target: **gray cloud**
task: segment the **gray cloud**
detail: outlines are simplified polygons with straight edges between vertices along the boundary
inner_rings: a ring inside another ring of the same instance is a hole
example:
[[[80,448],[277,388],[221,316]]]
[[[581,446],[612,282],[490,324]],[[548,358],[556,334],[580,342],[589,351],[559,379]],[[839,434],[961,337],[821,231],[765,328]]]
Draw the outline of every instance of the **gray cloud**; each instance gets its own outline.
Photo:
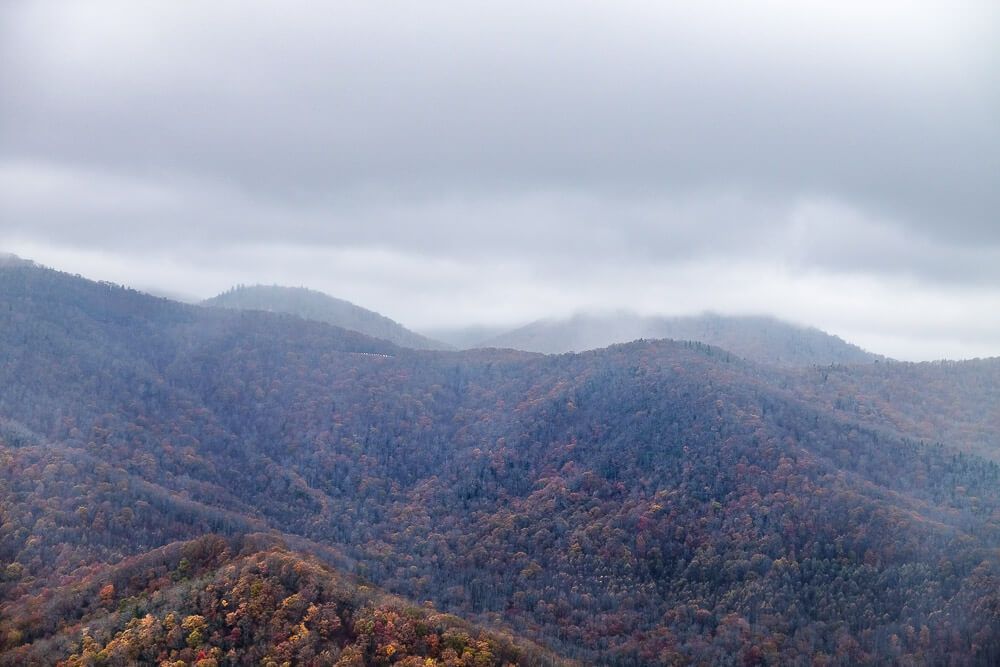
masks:
[[[0,243],[167,289],[207,290],[260,270],[279,282],[303,281],[401,317],[417,302],[435,317],[453,317],[446,304],[464,303],[471,319],[515,321],[560,308],[619,305],[667,312],[677,305],[643,297],[643,286],[703,276],[686,307],[740,308],[730,300],[750,275],[773,290],[745,300],[774,311],[774,290],[787,296],[787,316],[820,324],[813,309],[788,295],[799,285],[812,300],[845,310],[842,324],[869,311],[867,305],[837,303],[835,285],[857,280],[913,295],[922,310],[944,292],[968,308],[953,317],[951,351],[972,335],[975,307],[1000,292],[1000,57],[1000,18],[994,2],[938,3],[779,2],[744,8],[731,3],[479,3],[9,2],[0,9]],[[874,331],[850,330],[898,343],[905,331]],[[705,269],[735,266],[743,272],[717,271],[728,280],[704,281]],[[991,336],[1000,354],[1000,325],[975,339]],[[335,261],[354,267],[354,276],[328,268]],[[131,260],[145,256],[146,273]]]

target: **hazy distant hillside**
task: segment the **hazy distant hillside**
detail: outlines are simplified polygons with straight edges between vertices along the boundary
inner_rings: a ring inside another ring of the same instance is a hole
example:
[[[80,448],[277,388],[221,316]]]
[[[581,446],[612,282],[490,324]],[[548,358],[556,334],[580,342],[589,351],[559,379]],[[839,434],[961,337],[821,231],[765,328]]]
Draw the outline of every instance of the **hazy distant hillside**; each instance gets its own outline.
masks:
[[[421,330],[424,334],[435,340],[443,342],[457,349],[465,350],[480,347],[483,341],[490,340],[505,334],[510,330],[510,326],[482,325],[471,325],[462,327],[446,327]]]
[[[578,315],[564,320],[541,320],[480,343],[479,347],[494,347],[546,353],[578,352],[639,339],[660,339],[691,340],[717,346],[753,361],[788,366],[840,363],[862,363],[872,361],[879,357],[815,328],[805,328],[764,316],[723,316],[712,314],[684,317],[644,317],[629,313],[618,313],[611,315]]]
[[[292,314],[307,319],[324,322],[392,342],[398,345],[418,349],[448,349],[447,345],[413,332],[387,317],[344,300],[311,289],[276,286],[255,285],[251,286],[239,286],[205,301],[201,305],[243,310],[259,310]]]

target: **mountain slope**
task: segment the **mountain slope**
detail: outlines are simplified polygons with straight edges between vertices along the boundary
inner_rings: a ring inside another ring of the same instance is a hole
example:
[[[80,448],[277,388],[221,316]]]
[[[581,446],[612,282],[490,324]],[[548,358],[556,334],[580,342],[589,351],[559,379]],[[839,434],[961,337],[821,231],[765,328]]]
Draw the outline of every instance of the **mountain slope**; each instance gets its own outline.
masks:
[[[78,576],[42,597],[29,597],[4,608],[3,636],[17,635],[32,641],[0,656],[1,665],[62,664],[68,667],[98,664],[275,664],[377,664],[482,666],[518,664],[555,665],[565,662],[530,644],[476,628],[452,616],[392,598],[339,573],[306,554],[293,552],[275,538],[255,535],[235,539],[207,536],[185,542],[173,543],[130,560]]]
[[[256,285],[252,286],[239,286],[201,303],[206,306],[243,310],[256,310],[292,314],[306,319],[324,322],[373,337],[387,340],[403,347],[418,349],[447,349],[446,345],[411,331],[391,319],[343,300],[310,289],[275,286]]]
[[[22,610],[80,576],[207,531],[234,536],[267,530],[333,548],[332,560],[390,591],[492,626],[497,622],[587,664],[858,664],[915,663],[990,664],[1000,657],[1000,466],[965,452],[962,439],[939,445],[914,441],[877,420],[869,421],[804,397],[806,384],[822,393],[822,375],[759,366],[707,345],[664,341],[634,343],[581,354],[546,356],[502,349],[455,353],[415,352],[320,323],[267,313],[195,308],[41,269],[0,269],[0,455],[0,556],[6,564],[0,597]],[[4,650],[18,652],[24,636],[7,633]]]
[[[595,349],[639,339],[659,339],[692,340],[723,348],[739,356],[759,362],[787,366],[863,363],[874,361],[878,357],[840,339],[816,329],[800,327],[768,317],[704,315],[688,317],[644,317],[629,313],[620,313],[613,315],[579,315],[563,320],[541,320],[482,342],[478,346],[516,349],[545,353],[560,353]]]
[[[938,442],[962,443],[964,449],[1000,462],[1000,358],[913,363],[901,362],[805,369],[787,379],[812,403],[825,409],[874,427],[889,428],[905,436]]]

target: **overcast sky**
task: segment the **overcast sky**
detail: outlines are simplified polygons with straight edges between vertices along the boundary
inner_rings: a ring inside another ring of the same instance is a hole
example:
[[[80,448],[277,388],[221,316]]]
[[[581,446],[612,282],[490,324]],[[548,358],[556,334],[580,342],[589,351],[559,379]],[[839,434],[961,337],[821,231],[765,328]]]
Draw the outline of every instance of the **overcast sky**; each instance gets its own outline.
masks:
[[[0,3],[0,248],[73,273],[191,297],[207,297],[240,281],[306,285],[375,309],[417,330],[464,324],[509,324],[586,309],[630,308],[643,313],[768,313],[825,329],[882,354],[909,359],[1000,356],[1000,3],[992,2],[586,2],[144,2],[7,2]]]

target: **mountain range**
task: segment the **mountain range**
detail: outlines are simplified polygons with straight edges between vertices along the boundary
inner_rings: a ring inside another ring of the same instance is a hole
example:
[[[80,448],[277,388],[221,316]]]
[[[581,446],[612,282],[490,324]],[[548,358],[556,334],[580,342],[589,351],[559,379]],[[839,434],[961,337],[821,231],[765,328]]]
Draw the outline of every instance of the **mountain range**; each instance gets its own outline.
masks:
[[[569,318],[540,320],[512,330],[481,326],[436,330],[444,342],[412,332],[389,318],[351,303],[310,289],[257,285],[236,287],[201,303],[206,306],[287,313],[311,320],[324,322],[415,349],[445,349],[504,348],[549,354],[586,351],[641,339],[692,340],[723,348],[742,357],[762,363],[792,366],[866,363],[885,358],[868,352],[837,337],[813,328],[799,326],[764,316],[726,316],[715,314],[679,317],[643,316],[627,312],[599,315],[581,313]]]
[[[510,349],[416,350],[329,324],[283,313],[192,306],[24,263],[0,263],[0,664],[121,664],[172,661],[206,664],[607,664],[611,665],[994,664],[1000,659],[1000,414],[1000,365],[996,359],[922,365],[870,359],[817,366],[690,341],[642,340],[574,354],[547,355]]]

